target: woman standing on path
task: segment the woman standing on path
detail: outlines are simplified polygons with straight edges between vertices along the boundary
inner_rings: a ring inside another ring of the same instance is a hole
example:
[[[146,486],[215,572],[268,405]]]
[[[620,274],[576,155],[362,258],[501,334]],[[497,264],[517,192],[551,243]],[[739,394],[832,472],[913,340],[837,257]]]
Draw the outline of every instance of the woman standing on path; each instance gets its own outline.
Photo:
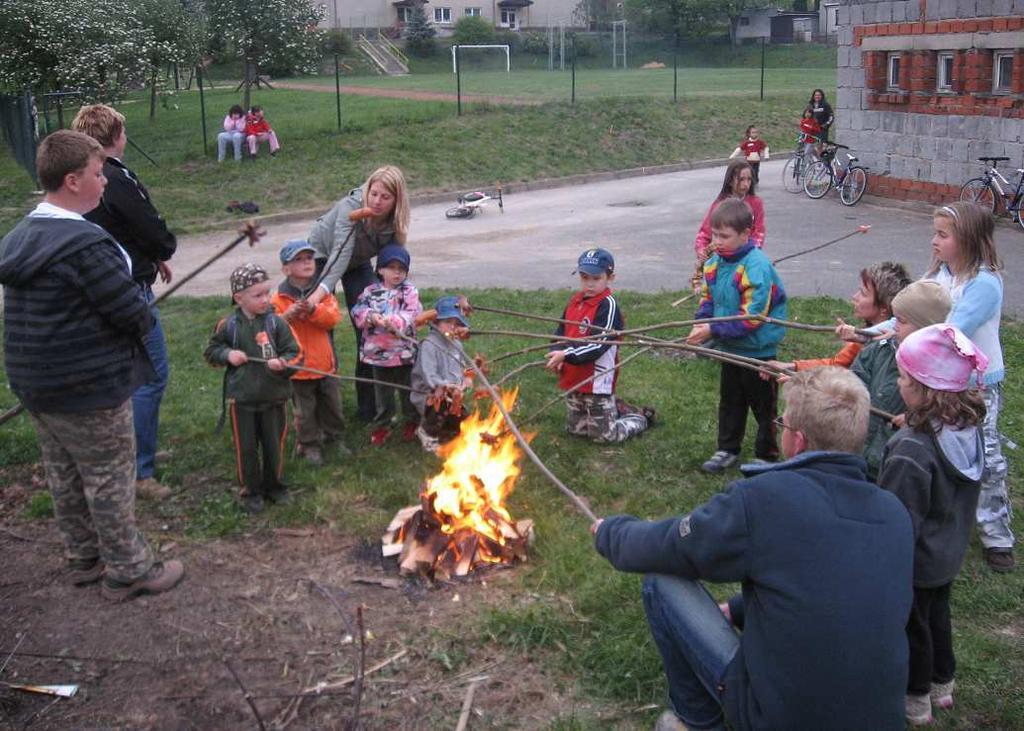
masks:
[[[315,248],[318,265],[328,267],[317,289],[308,295],[308,301],[315,305],[341,282],[347,307],[351,310],[360,294],[375,278],[371,261],[383,247],[393,242],[405,246],[410,216],[410,210],[405,179],[399,167],[387,165],[374,171],[361,188],[353,189],[325,215],[316,221],[308,237],[309,244]],[[360,419],[369,422],[376,414],[374,387],[366,383],[356,383],[357,411]],[[356,377],[372,378],[372,368],[360,362],[358,355],[362,333],[355,327],[356,333]],[[354,222],[349,219],[349,214],[363,207],[370,209],[371,216]]]
[[[812,93],[808,105],[811,109],[814,119],[818,122],[821,127],[820,139],[822,143],[829,142],[829,130],[834,120],[833,110],[828,102],[822,89],[815,89]]]

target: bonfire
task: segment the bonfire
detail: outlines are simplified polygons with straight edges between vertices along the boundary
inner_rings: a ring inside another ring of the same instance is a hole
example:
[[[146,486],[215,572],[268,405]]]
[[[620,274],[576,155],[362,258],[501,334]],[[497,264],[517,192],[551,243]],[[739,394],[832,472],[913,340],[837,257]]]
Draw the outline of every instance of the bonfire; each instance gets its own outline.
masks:
[[[445,580],[453,576],[463,576],[483,565],[509,564],[526,559],[526,549],[533,536],[532,520],[514,521],[504,505],[521,471],[518,463],[522,455],[513,435],[507,430],[500,410],[495,404],[485,418],[477,411],[463,420],[458,437],[440,448],[439,455],[444,461],[441,471],[426,482],[420,494],[420,505],[399,509],[381,540],[384,556],[398,556],[400,572],[406,575],[419,574],[434,580]],[[502,393],[503,406],[510,411],[516,399],[517,390]]]

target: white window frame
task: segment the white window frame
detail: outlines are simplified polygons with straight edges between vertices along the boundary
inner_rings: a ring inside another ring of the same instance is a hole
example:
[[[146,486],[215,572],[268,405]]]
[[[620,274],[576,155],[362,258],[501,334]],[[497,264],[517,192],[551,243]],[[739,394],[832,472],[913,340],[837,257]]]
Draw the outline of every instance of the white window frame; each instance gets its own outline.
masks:
[[[1009,94],[1012,90],[1013,59],[1014,53],[1011,49],[993,52],[993,93],[998,94]],[[1008,60],[1010,65],[1010,72],[1006,85],[999,85],[999,78],[1000,62],[1005,59]]]
[[[899,90],[899,73],[901,62],[901,53],[896,52],[887,54],[887,89],[893,91]],[[894,69],[896,73],[894,77]]]
[[[464,10],[464,15],[467,17],[481,17],[482,12],[480,7],[466,7]]]
[[[451,7],[444,6],[440,7],[434,7],[434,23],[441,25],[450,25],[452,22],[452,11]]]
[[[955,52],[940,52],[937,54],[936,77],[937,91],[943,93],[950,93],[954,91],[953,86],[953,77],[955,65]],[[948,76],[945,72],[947,60],[949,63],[949,71]]]
[[[499,26],[503,28],[516,29],[518,26],[518,22],[517,9],[513,8],[506,8],[500,10],[500,21]]]
[[[410,6],[400,6],[396,8],[398,17],[398,21],[402,23],[406,23],[410,22],[412,15],[414,9]]]

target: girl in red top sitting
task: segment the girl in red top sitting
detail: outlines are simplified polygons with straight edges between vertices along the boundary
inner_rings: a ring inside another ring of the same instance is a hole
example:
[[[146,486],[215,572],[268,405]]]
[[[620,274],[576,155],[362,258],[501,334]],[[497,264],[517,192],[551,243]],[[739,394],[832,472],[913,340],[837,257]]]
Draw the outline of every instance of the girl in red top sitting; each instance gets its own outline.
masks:
[[[809,158],[819,154],[819,149],[818,144],[821,140],[822,128],[821,124],[815,119],[811,107],[806,107],[803,112],[803,116],[799,124],[800,129],[803,136],[802,140],[804,144],[804,155]]]
[[[760,136],[757,126],[751,125],[746,130],[743,140],[730,156],[730,159],[742,157],[751,165],[754,183],[759,182],[759,166],[761,161],[769,159],[770,153],[769,146]]]
[[[276,134],[264,117],[263,111],[260,106],[252,106],[247,117],[246,122],[245,133],[250,155],[256,158],[258,151],[259,143],[265,140],[269,142],[270,152],[272,156],[276,154],[280,147]]]

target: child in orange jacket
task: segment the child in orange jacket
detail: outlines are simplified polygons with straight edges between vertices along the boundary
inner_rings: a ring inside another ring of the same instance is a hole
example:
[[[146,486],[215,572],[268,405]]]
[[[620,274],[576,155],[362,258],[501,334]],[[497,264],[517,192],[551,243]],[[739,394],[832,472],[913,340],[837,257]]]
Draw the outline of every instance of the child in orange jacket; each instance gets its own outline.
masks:
[[[338,369],[331,334],[341,317],[339,305],[334,295],[327,295],[314,307],[304,299],[316,275],[315,249],[304,240],[295,240],[287,242],[279,253],[286,278],[279,286],[272,299],[275,312],[287,321],[303,353],[305,367],[333,374]],[[336,450],[347,451],[340,442],[344,424],[339,389],[336,380],[305,371],[298,371],[292,376],[293,398],[299,452],[313,465],[322,465],[325,446],[335,445]]]

